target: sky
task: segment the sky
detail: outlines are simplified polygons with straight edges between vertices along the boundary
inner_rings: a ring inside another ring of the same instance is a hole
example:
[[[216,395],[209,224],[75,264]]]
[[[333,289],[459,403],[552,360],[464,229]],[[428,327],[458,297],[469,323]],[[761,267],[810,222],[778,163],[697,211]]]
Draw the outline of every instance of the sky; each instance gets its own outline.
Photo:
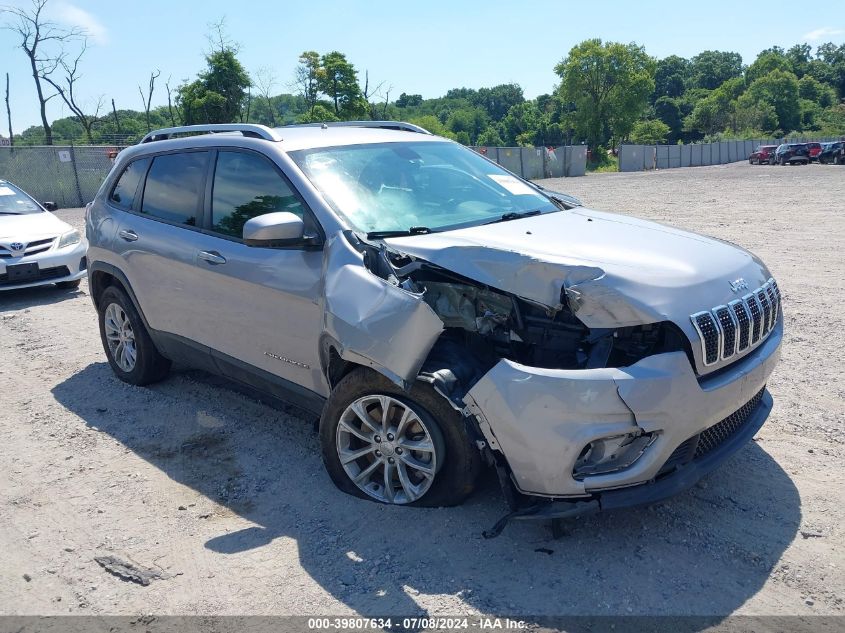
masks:
[[[796,43],[845,42],[845,3],[841,0],[751,2],[712,0],[704,3],[612,0],[599,1],[427,0],[423,2],[332,0],[301,2],[250,0],[241,12],[231,0],[146,0],[139,2],[115,2],[111,0],[48,0],[48,14],[56,23],[86,28],[91,44],[82,63],[82,77],[77,92],[91,108],[102,95],[108,105],[113,97],[118,108],[143,109],[138,87],[148,85],[150,71],[161,70],[152,106],[166,104],[164,81],[171,77],[171,86],[193,79],[203,69],[209,25],[224,18],[229,37],[240,45],[239,59],[251,74],[264,67],[278,79],[274,93],[289,92],[299,53],[307,50],[344,52],[362,77],[368,69],[371,82],[389,87],[391,101],[403,92],[437,98],[454,86],[475,88],[513,82],[520,84],[528,98],[553,91],[557,78],[552,69],[577,42],[590,38],[643,44],[650,55],[659,58],[674,54],[689,58],[706,49],[738,51],[748,65],[761,50],[777,44],[786,48]],[[0,29],[0,81],[9,72],[13,126],[16,132],[41,122],[27,60],[12,33]],[[70,114],[57,97],[49,102],[49,120]],[[0,5],[29,6],[29,0],[0,0]],[[0,109],[0,131],[7,133],[5,113]]]

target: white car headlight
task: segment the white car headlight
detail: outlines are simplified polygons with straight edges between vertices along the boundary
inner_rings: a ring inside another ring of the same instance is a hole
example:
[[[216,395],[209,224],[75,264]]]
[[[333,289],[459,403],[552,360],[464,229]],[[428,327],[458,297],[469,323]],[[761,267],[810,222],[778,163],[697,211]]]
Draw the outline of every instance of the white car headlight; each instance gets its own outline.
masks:
[[[57,248],[61,248],[79,243],[81,240],[81,236],[78,230],[74,229],[63,234],[60,239]]]

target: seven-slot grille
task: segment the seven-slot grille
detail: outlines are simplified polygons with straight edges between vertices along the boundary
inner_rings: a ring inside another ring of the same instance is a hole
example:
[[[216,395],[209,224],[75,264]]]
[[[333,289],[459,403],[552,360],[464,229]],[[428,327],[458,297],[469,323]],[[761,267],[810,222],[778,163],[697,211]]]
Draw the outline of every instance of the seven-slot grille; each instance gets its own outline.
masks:
[[[763,341],[773,329],[778,316],[781,300],[779,289],[774,279],[770,278],[763,286],[739,299],[690,316],[692,322],[701,340],[702,353],[704,365],[709,366],[747,350]]]

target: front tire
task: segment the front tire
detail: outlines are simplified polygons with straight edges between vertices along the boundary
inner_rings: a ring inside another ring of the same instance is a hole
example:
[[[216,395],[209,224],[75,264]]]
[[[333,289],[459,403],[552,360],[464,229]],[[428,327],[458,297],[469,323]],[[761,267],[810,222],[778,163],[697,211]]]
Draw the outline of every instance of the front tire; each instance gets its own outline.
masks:
[[[481,466],[480,454],[470,440],[464,419],[426,383],[416,382],[408,393],[377,372],[362,367],[351,372],[338,383],[326,402],[320,421],[320,437],[323,461],[332,480],[339,489],[353,496],[388,504],[433,507],[459,505],[473,492]]]
[[[110,285],[103,293],[98,303],[99,326],[102,343],[109,363],[118,378],[132,385],[145,385],[162,380],[169,372],[171,362],[160,354],[153,343],[133,303],[122,289]]]

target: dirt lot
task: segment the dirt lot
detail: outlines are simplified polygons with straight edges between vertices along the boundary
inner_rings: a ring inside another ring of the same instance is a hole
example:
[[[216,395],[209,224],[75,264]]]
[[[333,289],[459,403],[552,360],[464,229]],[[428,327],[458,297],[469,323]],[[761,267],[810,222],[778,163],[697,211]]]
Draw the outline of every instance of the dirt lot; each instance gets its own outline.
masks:
[[[727,239],[754,250],[768,263],[783,292],[787,331],[781,363],[770,384],[775,410],[754,442],[693,490],[661,506],[576,520],[565,538],[554,541],[544,524],[514,523],[496,540],[480,537],[506,510],[496,485],[490,481],[463,508],[430,510],[390,508],[350,498],[335,490],[321,466],[312,419],[265,405],[195,373],[178,372],[154,388],[132,388],[116,380],[105,361],[86,284],[77,292],[43,289],[0,294],[0,614],[387,614],[800,614],[845,614],[845,384],[840,353],[845,347],[845,168],[829,166],[761,167],[736,165],[645,173],[600,175],[544,183],[581,197],[589,206],[627,212]],[[158,572],[147,586],[119,579],[94,559],[109,555]],[[60,216],[81,227],[80,209],[60,212]]]

